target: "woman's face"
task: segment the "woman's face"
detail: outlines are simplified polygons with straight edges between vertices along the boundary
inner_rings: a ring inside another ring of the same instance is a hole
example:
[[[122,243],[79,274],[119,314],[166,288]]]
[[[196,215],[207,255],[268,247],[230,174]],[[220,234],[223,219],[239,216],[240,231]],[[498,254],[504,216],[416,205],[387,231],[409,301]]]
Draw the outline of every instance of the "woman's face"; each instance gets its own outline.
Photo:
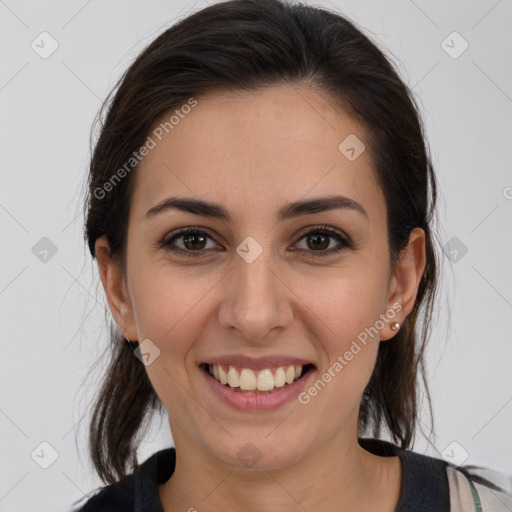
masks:
[[[282,468],[336,440],[355,439],[360,398],[373,370],[380,341],[392,338],[391,322],[402,322],[412,307],[421,270],[413,254],[405,267],[392,273],[387,240],[386,208],[383,194],[377,183],[362,127],[318,93],[304,87],[281,86],[252,93],[212,93],[196,98],[197,104],[160,137],[136,170],[128,230],[125,286],[118,295],[106,287],[112,309],[125,338],[141,341],[147,373],[155,390],[168,411],[175,445],[186,445],[234,467]],[[220,361],[233,387],[240,376],[245,387],[275,388],[269,392],[244,392],[219,383],[204,367]],[[171,197],[217,205],[196,213],[166,204]],[[290,384],[282,384],[295,377],[293,366],[303,363],[304,376]],[[332,209],[324,207],[327,197],[344,196]],[[200,233],[177,236],[178,231],[191,226]],[[322,231],[324,225],[335,234]]]

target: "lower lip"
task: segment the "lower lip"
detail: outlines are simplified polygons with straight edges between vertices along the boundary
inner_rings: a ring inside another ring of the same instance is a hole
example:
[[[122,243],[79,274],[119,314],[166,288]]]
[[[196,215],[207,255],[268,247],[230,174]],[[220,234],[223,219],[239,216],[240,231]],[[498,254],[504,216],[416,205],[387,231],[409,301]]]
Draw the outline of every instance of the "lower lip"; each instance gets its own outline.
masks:
[[[269,393],[255,393],[235,391],[227,385],[223,385],[202,368],[199,368],[205,379],[208,385],[220,400],[239,410],[246,411],[260,410],[265,411],[276,409],[297,398],[305,386],[307,381],[315,371],[310,369],[303,377],[295,381],[291,384],[278,388]]]

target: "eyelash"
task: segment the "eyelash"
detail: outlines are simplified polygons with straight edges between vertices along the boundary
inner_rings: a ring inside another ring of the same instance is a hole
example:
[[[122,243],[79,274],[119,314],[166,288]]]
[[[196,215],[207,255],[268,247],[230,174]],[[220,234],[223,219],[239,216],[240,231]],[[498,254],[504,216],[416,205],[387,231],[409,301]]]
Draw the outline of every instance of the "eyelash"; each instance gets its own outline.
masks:
[[[325,257],[339,252],[344,249],[353,249],[355,246],[351,240],[328,226],[318,226],[302,235],[297,242],[310,235],[315,234],[323,234],[333,238],[340,243],[339,247],[335,249],[316,251],[300,249],[299,251],[309,252],[314,257]],[[186,235],[194,234],[204,235],[213,240],[207,233],[199,228],[193,227],[189,227],[181,230],[169,238],[165,237],[158,243],[158,247],[167,249],[174,253],[179,253],[184,256],[189,257],[199,257],[206,251],[201,249],[196,251],[177,248],[172,245],[172,242]]]

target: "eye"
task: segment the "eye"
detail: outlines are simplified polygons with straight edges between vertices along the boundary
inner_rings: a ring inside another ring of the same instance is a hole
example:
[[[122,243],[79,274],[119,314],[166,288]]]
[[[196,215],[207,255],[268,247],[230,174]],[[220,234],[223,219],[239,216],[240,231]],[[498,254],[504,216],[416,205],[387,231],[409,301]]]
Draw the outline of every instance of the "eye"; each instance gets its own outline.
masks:
[[[337,231],[327,226],[321,226],[309,231],[300,238],[299,241],[306,239],[306,249],[300,249],[311,253],[312,256],[317,257],[327,256],[340,251],[345,248],[353,248],[353,244],[348,238]],[[332,239],[338,242],[338,246],[329,250],[325,250],[329,248]],[[314,250],[307,250],[311,248]]]
[[[206,232],[194,227],[189,227],[179,231],[179,232],[169,238],[165,238],[159,243],[159,247],[163,247],[173,252],[189,257],[189,256],[193,257],[200,256],[203,249],[207,248],[206,243],[208,239],[213,240]],[[184,247],[178,247],[173,243],[178,240],[180,240]],[[213,248],[219,247],[217,243],[213,243]]]
[[[170,237],[165,237],[158,243],[158,247],[164,248],[180,255],[188,257],[198,257],[205,254],[204,249],[214,249],[220,247],[212,238],[209,234],[199,228],[193,227],[189,227],[179,231]],[[350,239],[339,232],[327,226],[319,226],[309,231],[303,235],[299,239],[297,243],[306,239],[306,248],[299,248],[298,250],[310,253],[313,257],[326,256],[338,252],[345,248],[353,248],[354,246]],[[327,250],[331,244],[332,239],[338,242],[338,246]],[[208,239],[213,243],[208,247]],[[181,244],[181,247],[177,244],[178,240]]]

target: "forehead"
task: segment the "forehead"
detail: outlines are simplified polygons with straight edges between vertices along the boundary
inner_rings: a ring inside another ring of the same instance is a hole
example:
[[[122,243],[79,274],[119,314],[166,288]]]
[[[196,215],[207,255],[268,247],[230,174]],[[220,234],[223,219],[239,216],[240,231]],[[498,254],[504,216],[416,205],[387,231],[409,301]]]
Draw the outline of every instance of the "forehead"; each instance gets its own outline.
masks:
[[[235,210],[235,215],[274,214],[284,202],[301,198],[339,193],[366,204],[375,215],[381,215],[384,201],[376,179],[369,151],[362,150],[366,137],[363,127],[348,115],[327,96],[308,87],[287,85],[250,92],[212,92],[195,98],[196,103],[193,107],[166,113],[154,125],[150,133],[155,145],[142,160],[135,173],[135,187],[132,209],[137,216],[142,216],[148,209],[169,196],[195,196],[213,201]]]

